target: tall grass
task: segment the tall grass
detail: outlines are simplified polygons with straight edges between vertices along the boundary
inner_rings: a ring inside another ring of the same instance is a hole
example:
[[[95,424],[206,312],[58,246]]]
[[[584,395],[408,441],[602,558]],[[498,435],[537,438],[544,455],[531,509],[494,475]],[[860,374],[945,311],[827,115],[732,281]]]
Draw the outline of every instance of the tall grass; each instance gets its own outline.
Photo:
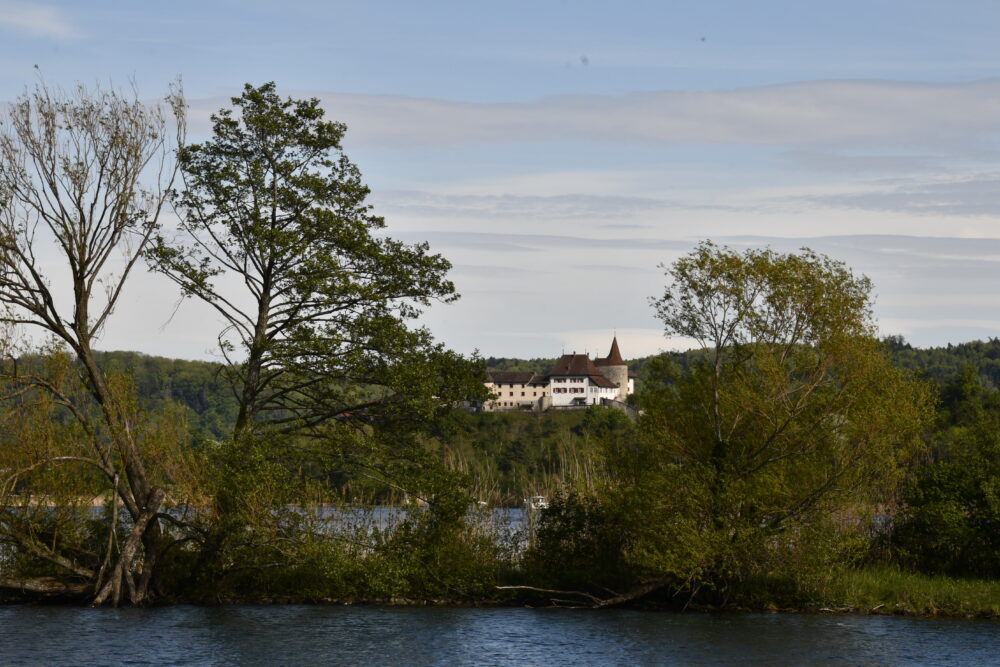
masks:
[[[857,569],[845,569],[836,573],[816,592],[825,607],[891,613],[966,616],[1000,616],[1000,580],[960,579],[942,575],[931,575],[908,572],[889,566],[871,566]]]

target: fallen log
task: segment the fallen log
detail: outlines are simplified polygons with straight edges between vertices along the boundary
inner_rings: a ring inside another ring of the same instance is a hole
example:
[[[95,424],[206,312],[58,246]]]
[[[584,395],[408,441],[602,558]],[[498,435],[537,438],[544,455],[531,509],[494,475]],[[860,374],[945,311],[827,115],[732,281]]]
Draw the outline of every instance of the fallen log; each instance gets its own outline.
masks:
[[[49,577],[45,577],[30,579],[23,579],[0,576],[0,587],[28,592],[50,595],[81,595],[91,590],[91,585],[87,583],[68,583]]]
[[[587,599],[589,604],[582,599],[578,604],[571,600],[550,598],[553,603],[568,603],[555,606],[574,606],[580,608],[603,608],[623,604],[642,597],[668,584],[668,580],[653,580],[644,583],[624,593],[608,598],[602,598],[586,592],[548,589],[525,585],[501,586],[496,586],[496,590],[520,590],[564,596],[575,596]]]

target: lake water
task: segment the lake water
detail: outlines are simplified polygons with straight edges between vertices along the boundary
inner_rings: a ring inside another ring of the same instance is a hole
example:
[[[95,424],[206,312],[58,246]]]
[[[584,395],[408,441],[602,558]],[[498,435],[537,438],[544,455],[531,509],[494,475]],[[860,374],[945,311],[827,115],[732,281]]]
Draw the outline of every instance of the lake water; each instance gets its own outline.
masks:
[[[915,665],[983,665],[1000,663],[1000,622],[881,617],[766,614],[686,614],[616,610],[562,610],[311,606],[290,606],[176,607],[118,610],[36,606],[0,606],[0,663],[7,665],[372,665],[569,665],[604,664]]]

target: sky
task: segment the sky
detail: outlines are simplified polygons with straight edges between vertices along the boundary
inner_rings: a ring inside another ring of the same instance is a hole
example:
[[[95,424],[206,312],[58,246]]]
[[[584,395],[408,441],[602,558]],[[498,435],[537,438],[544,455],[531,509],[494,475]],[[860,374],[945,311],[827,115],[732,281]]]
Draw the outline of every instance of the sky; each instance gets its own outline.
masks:
[[[615,333],[626,359],[686,346],[665,336],[648,303],[666,289],[663,268],[707,238],[737,249],[766,246],[785,252],[807,246],[845,262],[874,281],[879,329],[923,347],[1000,336],[1000,2],[907,0],[631,2],[552,1],[458,2],[217,1],[44,3],[0,0],[0,100],[12,100],[41,75],[51,85],[135,83],[143,97],[157,98],[180,76],[188,102],[192,141],[207,137],[209,116],[248,83],[276,82],[282,95],[320,98],[330,117],[348,124],[344,150],[363,172],[376,212],[385,216],[390,236],[413,242],[426,240],[455,265],[450,275],[463,297],[455,304],[433,306],[422,318],[439,339],[460,352],[513,357],[551,357],[573,351],[604,355]],[[219,322],[203,305],[179,300],[174,286],[157,275],[138,274],[131,281],[100,346],[182,358],[212,358]]]

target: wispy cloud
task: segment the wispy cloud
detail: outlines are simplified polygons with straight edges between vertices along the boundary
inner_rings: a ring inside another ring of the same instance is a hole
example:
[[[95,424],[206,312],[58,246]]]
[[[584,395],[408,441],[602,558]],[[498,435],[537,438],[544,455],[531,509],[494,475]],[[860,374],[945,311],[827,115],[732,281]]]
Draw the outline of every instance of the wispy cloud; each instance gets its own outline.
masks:
[[[79,36],[79,31],[68,19],[64,12],[59,9],[50,6],[13,0],[0,0],[0,28],[4,28],[9,31],[59,39],[67,39]]]
[[[889,184],[864,191],[802,197],[803,201],[830,206],[877,211],[902,212],[921,215],[990,216],[1000,216],[1000,173],[981,173],[939,180],[916,181],[900,184]]]
[[[405,232],[393,234],[394,237],[410,242],[426,240],[434,247],[476,249],[485,249],[493,251],[537,251],[554,248],[571,249],[589,249],[672,250],[687,249],[691,247],[691,241],[670,240],[643,238],[594,238],[564,235],[508,234],[504,233],[454,232]]]
[[[776,146],[805,150],[858,148],[871,151],[873,145],[910,150],[925,148],[978,151],[990,134],[1000,130],[1000,79],[953,84],[852,80],[810,81],[739,89],[659,91],[619,95],[586,95],[545,98],[532,103],[486,104],[407,96],[316,93],[332,115],[349,123],[349,142],[389,145],[505,144],[559,140],[645,144],[716,145],[730,144]]]
[[[791,168],[836,174],[879,174],[884,173],[893,174],[938,171],[942,170],[941,160],[933,156],[926,155],[888,154],[848,154],[833,151],[796,150],[780,153],[778,157],[784,165]]]
[[[965,260],[976,258],[984,258],[1000,261],[1000,238],[974,238],[947,236],[915,236],[884,234],[859,234],[855,235],[806,236],[790,237],[746,235],[720,237],[718,241],[731,244],[769,245],[782,249],[806,246],[815,247],[820,244],[825,247],[846,250],[901,255],[913,254]]]
[[[509,276],[511,271],[511,266],[480,264],[464,264],[460,263],[453,266],[452,275],[457,275],[473,277],[480,277],[489,279],[504,278]],[[531,272],[535,275],[544,275],[550,273],[547,269],[535,267]]]
[[[911,305],[917,308],[939,308],[952,305],[951,299],[934,304],[934,294],[954,294],[956,283],[961,285],[959,294],[987,295],[1000,293],[1000,238],[929,237],[896,235],[843,235],[805,238],[744,236],[722,237],[716,240],[731,245],[769,246],[786,253],[806,246],[845,262],[855,270],[872,276],[878,288],[896,294],[915,292],[929,297]]]
[[[565,194],[542,196],[510,194],[496,195],[458,195],[399,190],[380,193],[376,197],[381,207],[393,211],[404,211],[411,215],[488,218],[533,218],[541,215],[551,219],[578,219],[582,217],[603,217],[612,214],[619,218],[626,218],[641,213],[676,207],[675,203],[664,200],[635,196],[607,196],[583,194]]]
[[[607,229],[626,230],[632,230],[647,229],[651,226],[644,224],[620,223],[607,223],[600,226]]]
[[[588,263],[584,264],[570,265],[569,268],[589,272],[597,272],[617,274],[630,273],[660,273],[651,266],[637,266],[622,264],[610,264]]]

